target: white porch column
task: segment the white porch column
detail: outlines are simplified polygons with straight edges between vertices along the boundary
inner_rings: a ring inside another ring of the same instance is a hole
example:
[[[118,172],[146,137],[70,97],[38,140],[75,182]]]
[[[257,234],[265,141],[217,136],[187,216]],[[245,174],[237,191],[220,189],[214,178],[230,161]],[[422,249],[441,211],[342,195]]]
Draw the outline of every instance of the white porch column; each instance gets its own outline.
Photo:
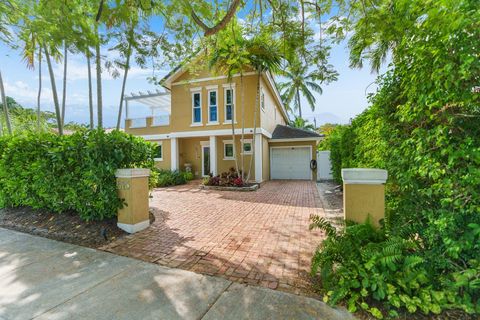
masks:
[[[217,140],[216,136],[210,136],[209,145],[210,143],[210,170],[213,175],[214,176],[216,176],[218,174],[217,165]]]
[[[178,138],[171,138],[171,171],[180,169],[179,166],[179,155]]]
[[[263,139],[261,134],[256,134],[255,137],[255,181],[259,183],[263,181],[263,146],[262,141]]]

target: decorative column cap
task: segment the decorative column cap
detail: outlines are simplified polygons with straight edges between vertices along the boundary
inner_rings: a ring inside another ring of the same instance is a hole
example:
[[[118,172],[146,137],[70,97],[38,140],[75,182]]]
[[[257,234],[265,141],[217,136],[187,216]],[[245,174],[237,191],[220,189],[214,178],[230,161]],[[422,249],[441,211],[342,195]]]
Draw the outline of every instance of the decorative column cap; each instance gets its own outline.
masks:
[[[388,177],[388,173],[387,170],[380,169],[362,168],[347,168],[342,170],[341,174],[343,180],[345,184],[385,184]]]
[[[136,168],[128,168],[126,169],[120,169],[116,170],[115,175],[118,178],[128,178],[145,177],[149,177],[150,175],[150,169]]]

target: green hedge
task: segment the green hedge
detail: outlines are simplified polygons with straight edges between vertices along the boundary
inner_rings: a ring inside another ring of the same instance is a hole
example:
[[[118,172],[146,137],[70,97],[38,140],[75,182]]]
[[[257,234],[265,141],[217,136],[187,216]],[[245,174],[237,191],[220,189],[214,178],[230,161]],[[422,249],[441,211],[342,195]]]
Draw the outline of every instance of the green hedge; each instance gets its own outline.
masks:
[[[346,126],[336,128],[321,148],[331,150],[335,178],[339,181],[341,167],[374,167],[387,169],[389,174],[386,197],[387,210],[384,228],[377,232],[366,225],[350,226],[338,233],[330,232],[315,254],[312,271],[324,273],[322,284],[329,302],[347,301],[350,310],[365,309],[378,318],[386,315],[374,307],[380,305],[392,316],[396,316],[398,311],[437,313],[449,309],[461,309],[469,313],[480,313],[480,94],[471,88],[478,86],[480,70],[478,55],[478,41],[480,29],[472,24],[479,21],[478,1],[465,0],[442,2],[448,9],[435,6],[435,2],[413,1],[398,10],[408,8],[409,15],[405,15],[405,19],[415,17],[410,30],[395,49],[393,68],[379,79],[377,92],[370,98],[370,107]],[[332,231],[328,224],[317,218],[311,226]],[[423,25],[416,23],[424,19]],[[424,6],[431,11],[424,12]]]
[[[153,168],[154,146],[140,138],[117,131],[106,133],[101,130],[89,131],[85,130],[70,135],[60,136],[50,133],[39,134],[29,133],[18,136],[8,136],[0,138],[0,206],[12,207],[23,206],[46,209],[58,213],[69,211],[77,212],[83,220],[99,220],[114,217],[122,203],[117,197],[115,173],[115,169],[131,167]]]

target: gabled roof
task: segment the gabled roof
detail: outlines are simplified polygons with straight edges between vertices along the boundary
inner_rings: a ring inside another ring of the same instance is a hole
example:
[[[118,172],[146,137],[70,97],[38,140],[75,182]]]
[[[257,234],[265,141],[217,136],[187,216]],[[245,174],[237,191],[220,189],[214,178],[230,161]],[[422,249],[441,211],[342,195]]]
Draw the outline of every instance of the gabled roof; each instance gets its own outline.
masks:
[[[273,133],[272,134],[272,140],[279,139],[298,139],[309,138],[313,140],[322,138],[325,135],[321,135],[315,132],[287,126],[283,125],[277,125]]]

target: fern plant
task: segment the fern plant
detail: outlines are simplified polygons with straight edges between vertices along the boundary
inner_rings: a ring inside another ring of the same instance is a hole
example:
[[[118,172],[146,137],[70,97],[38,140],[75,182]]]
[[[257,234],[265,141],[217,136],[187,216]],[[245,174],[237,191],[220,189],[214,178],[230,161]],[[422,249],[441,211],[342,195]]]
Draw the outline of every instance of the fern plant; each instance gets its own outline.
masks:
[[[327,219],[317,216],[312,216],[310,228],[323,230],[327,237],[318,247],[312,259],[311,275],[320,275],[325,302],[335,304],[341,301],[345,301],[350,312],[354,312],[362,308],[377,318],[398,316],[398,310],[406,310],[413,313],[419,310],[426,314],[433,313],[437,314],[441,312],[442,308],[448,306],[465,307],[470,298],[455,294],[455,290],[450,291],[434,286],[435,281],[429,273],[425,259],[421,256],[421,244],[413,234],[404,234],[404,238],[396,235],[388,235],[384,229],[376,229],[369,223],[359,224],[347,223],[345,229],[341,231],[335,229]],[[384,310],[380,310],[371,304],[375,301],[383,302]],[[470,274],[458,277],[468,282],[474,275]]]

